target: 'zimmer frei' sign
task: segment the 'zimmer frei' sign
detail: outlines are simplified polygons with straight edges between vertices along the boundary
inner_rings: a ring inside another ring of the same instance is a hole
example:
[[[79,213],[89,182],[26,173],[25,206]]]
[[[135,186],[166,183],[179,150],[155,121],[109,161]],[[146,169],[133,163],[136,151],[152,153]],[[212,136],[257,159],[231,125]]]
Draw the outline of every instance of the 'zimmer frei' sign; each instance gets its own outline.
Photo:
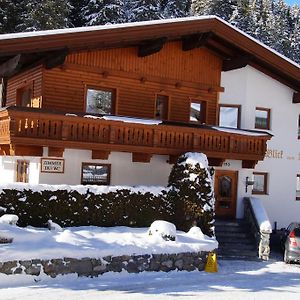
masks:
[[[50,173],[64,173],[64,159],[54,159],[42,158],[41,161],[41,172]]]

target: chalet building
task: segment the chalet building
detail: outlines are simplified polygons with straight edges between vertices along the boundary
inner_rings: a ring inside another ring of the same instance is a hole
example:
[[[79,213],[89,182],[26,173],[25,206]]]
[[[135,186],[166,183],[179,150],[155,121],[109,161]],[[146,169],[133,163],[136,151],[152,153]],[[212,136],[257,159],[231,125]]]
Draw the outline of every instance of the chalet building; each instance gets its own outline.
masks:
[[[299,219],[300,207],[300,105],[300,66],[294,63],[216,17],[188,18],[28,33],[6,34],[0,36],[0,71],[2,93],[0,115],[0,183],[27,182],[33,184],[42,184],[159,185],[166,185],[172,165],[180,154],[190,151],[206,153],[210,165],[215,167],[216,215],[224,217],[239,218],[243,216],[243,197],[254,195],[262,199],[271,220],[281,226]]]

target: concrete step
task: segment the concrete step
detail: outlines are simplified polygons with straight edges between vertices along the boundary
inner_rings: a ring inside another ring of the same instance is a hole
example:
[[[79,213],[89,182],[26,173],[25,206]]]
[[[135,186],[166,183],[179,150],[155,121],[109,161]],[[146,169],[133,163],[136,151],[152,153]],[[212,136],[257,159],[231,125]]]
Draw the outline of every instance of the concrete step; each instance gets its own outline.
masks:
[[[215,229],[216,237],[219,243],[219,247],[217,252],[219,259],[244,260],[258,260],[256,245],[254,237],[250,233],[248,225],[242,220],[216,220],[215,225]]]

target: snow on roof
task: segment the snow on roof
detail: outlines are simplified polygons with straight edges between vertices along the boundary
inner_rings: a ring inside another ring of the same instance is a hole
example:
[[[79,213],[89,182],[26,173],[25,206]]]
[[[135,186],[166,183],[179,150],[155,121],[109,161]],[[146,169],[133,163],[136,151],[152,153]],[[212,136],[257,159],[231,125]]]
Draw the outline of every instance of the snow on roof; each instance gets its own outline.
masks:
[[[251,131],[239,129],[229,128],[225,127],[221,127],[213,126],[212,128],[216,130],[224,132],[237,134],[251,136],[265,136],[270,135],[270,136],[272,135],[266,132],[252,131]]]
[[[126,23],[117,24],[113,24],[94,26],[61,29],[47,30],[43,31],[27,32],[16,33],[2,34],[0,36],[0,40],[9,40],[13,39],[24,38],[53,35],[67,34],[78,33],[90,32],[103,30],[107,30],[136,27],[157,25],[158,24],[167,24],[183,22],[188,22],[200,20],[206,20],[213,19],[217,20],[230,27],[241,34],[278,56],[300,69],[300,65],[273,49],[246,33],[229,23],[225,21],[219,17],[212,15],[206,16],[197,16],[180,18],[164,19],[147,21]]]
[[[101,119],[113,121],[119,121],[127,123],[132,123],[148,125],[157,125],[162,123],[162,121],[160,120],[148,119],[138,118],[119,116],[112,116],[114,115],[108,116],[109,115],[103,116],[86,115],[83,117],[88,118],[97,119]]]

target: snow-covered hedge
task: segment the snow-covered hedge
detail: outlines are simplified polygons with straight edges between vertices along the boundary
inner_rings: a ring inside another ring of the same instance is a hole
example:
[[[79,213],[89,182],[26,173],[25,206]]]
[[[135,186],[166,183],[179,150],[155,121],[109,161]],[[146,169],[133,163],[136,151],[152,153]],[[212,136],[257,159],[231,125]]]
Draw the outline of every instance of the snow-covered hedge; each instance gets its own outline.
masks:
[[[168,187],[135,187],[113,186],[109,187],[85,186],[69,186],[65,185],[57,186],[45,185],[31,186],[27,184],[15,184],[0,187],[0,216],[5,213],[19,216],[18,226],[26,226],[47,227],[49,219],[63,227],[91,225],[100,226],[125,226],[148,227],[154,220],[164,220],[174,223],[179,230],[189,230],[192,225],[198,225],[207,236],[213,236],[214,198],[211,177],[208,167],[206,156],[200,153],[187,153],[179,157],[170,174]]]
[[[39,188],[34,190],[22,185],[19,186],[15,185],[14,189],[2,188],[0,195],[0,200],[1,206],[5,208],[5,214],[15,214],[19,216],[19,226],[26,226],[30,225],[38,227],[46,227],[49,219],[63,227],[70,226],[81,226],[85,225],[106,226],[114,226],[118,225],[143,227],[148,226],[156,219],[161,219],[173,221],[174,213],[174,205],[168,201],[166,189],[161,188],[159,193],[148,187],[142,187],[136,191],[132,190],[129,186],[127,189],[123,187],[103,190],[103,189],[98,190],[93,187],[76,188],[76,187],[65,189],[56,189],[50,186],[44,185],[43,189]],[[1,214],[4,214],[3,209]]]

